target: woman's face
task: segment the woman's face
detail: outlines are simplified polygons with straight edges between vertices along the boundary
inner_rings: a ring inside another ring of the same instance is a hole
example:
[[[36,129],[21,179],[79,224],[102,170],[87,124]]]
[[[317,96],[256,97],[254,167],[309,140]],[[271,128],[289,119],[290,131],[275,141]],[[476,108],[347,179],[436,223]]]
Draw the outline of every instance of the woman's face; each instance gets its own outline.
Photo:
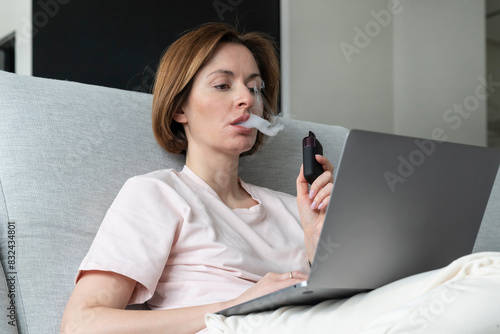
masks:
[[[183,124],[188,141],[188,152],[196,148],[208,153],[214,152],[240,156],[238,155],[251,149],[256,141],[257,129],[249,129],[235,124],[247,120],[252,112],[262,117],[262,107],[260,91],[263,83],[256,61],[250,51],[243,45],[228,43],[222,43],[218,47],[209,61],[198,72],[194,78],[190,94],[181,111],[173,115],[176,121]]]

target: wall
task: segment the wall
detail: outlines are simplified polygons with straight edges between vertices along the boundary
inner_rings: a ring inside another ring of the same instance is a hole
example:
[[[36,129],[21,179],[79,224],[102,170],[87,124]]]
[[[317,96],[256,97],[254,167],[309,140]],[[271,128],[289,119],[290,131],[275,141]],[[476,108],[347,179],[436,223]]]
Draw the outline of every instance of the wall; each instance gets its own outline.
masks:
[[[392,28],[385,27],[368,39],[363,39],[365,25],[375,19],[369,11],[386,9],[387,0],[362,1],[334,0],[315,0],[311,1],[293,0],[282,0],[282,10],[288,10],[288,21],[282,18],[282,56],[289,58],[284,60],[283,76],[284,114],[293,118],[331,124],[337,124],[350,128],[371,129],[379,131],[389,132],[393,131],[392,64]],[[289,76],[285,76],[288,70]]]
[[[16,57],[15,61],[16,69],[16,73],[27,75],[32,75],[32,46],[31,41],[32,35],[30,19],[31,15],[31,0],[0,0],[0,39],[1,39],[15,31],[16,43]]]
[[[442,138],[448,141],[486,146],[486,89],[481,82],[487,82],[485,64],[485,9],[483,1],[455,0],[443,0],[437,1],[427,0],[411,1],[402,1],[403,9],[401,13],[396,19],[393,26],[394,42],[394,131],[397,133],[417,136]]]
[[[449,141],[486,145],[486,108],[484,99],[474,98],[477,88],[485,77],[485,10],[483,1],[453,0],[380,0],[368,1],[330,0],[282,0],[282,6],[289,12],[288,21],[282,23],[282,48],[284,70],[289,72],[284,83],[284,114],[297,119],[340,125],[347,127],[431,138],[435,128],[441,128]],[[464,116],[460,123],[453,108],[456,103],[473,110],[463,112]]]

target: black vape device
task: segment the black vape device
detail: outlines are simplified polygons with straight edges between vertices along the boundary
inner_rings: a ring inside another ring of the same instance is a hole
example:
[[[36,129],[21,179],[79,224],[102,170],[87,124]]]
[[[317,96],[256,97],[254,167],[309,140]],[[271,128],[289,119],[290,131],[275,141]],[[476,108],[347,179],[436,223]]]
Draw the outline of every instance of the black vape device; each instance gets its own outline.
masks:
[[[312,184],[317,177],[323,173],[323,168],[321,164],[317,162],[315,156],[316,154],[323,155],[323,148],[321,144],[317,139],[315,135],[312,131],[309,131],[309,135],[303,139],[303,168],[304,176],[308,183]]]

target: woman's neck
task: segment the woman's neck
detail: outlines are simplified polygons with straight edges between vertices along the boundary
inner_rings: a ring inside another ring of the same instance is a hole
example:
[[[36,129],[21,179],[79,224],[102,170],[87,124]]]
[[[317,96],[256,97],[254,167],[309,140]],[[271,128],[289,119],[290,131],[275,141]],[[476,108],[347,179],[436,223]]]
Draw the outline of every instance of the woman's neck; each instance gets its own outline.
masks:
[[[233,157],[221,154],[217,155],[212,152],[208,153],[207,151],[201,152],[188,151],[186,157],[186,166],[190,168],[193,172],[210,186],[217,194],[222,201],[230,208],[248,208],[256,204],[250,194],[240,185],[238,172],[239,164],[239,157]]]

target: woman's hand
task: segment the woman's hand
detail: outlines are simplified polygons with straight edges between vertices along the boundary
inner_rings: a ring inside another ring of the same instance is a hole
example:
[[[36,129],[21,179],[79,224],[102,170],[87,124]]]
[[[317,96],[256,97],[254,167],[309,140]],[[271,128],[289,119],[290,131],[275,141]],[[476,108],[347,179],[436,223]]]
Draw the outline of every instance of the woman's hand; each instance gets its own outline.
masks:
[[[260,280],[253,286],[251,287],[235,299],[231,301],[231,306],[239,304],[265,295],[276,291],[299,283],[307,280],[309,276],[299,271],[291,271],[293,272],[279,273],[268,273]]]
[[[305,179],[303,173],[303,166],[302,166],[296,182],[297,184],[297,203],[299,211],[301,223],[304,230],[304,240],[309,260],[312,263],[314,255],[319,239],[322,228],[327,206],[330,200],[333,184],[333,173],[334,167],[326,157],[319,155],[315,155],[316,159],[322,166],[324,171],[312,184],[309,191],[308,183]]]

